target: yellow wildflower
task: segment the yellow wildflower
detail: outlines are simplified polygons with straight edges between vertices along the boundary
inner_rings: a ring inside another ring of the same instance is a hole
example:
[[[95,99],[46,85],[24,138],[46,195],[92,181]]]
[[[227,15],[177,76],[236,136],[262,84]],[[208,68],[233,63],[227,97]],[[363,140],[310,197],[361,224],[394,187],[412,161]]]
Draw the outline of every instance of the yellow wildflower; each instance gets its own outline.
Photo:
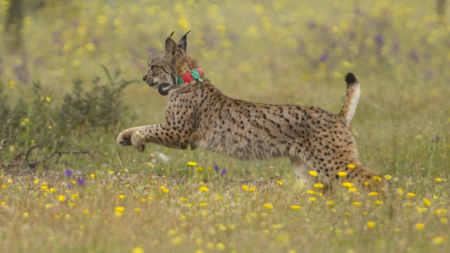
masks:
[[[312,197],[308,199],[310,200],[309,201],[313,202],[316,201],[316,198]]]
[[[443,180],[440,178],[435,178],[435,181],[440,182]]]
[[[220,196],[216,196],[217,201],[218,200],[222,200],[223,198]]]
[[[406,196],[410,197],[414,197],[417,196],[413,193],[410,192],[406,194],[408,195]]]
[[[384,204],[383,203],[382,201],[375,201],[375,204],[380,205]]]
[[[283,182],[279,181],[276,182],[280,185],[283,185]]]
[[[133,249],[132,253],[144,253],[144,252],[143,248],[139,247],[137,247]]]
[[[390,175],[385,175],[385,179],[388,180],[389,180],[393,177]]]
[[[309,174],[314,177],[318,175],[316,171],[309,171]]]
[[[184,202],[187,201],[187,198],[185,198],[181,197],[179,200]]]
[[[440,237],[436,237],[432,239],[432,244],[437,245],[443,244],[445,242],[444,238]]]
[[[344,182],[343,184],[342,182],[342,186],[348,188],[349,188],[353,187],[353,183],[348,182]]]
[[[328,202],[327,200],[327,205],[334,205],[334,202],[330,200]]]
[[[375,176],[374,175],[373,180],[377,181],[381,181],[382,180],[381,177]]]
[[[139,208],[135,208],[135,212],[141,212],[141,209]]]
[[[338,172],[338,176],[343,177],[347,175],[347,173],[342,171],[340,172]]]
[[[209,190],[206,185],[204,185],[200,187],[199,190],[205,192],[209,191]]]
[[[57,197],[60,202],[64,202],[66,199],[67,198],[63,195],[61,195]]]
[[[291,209],[295,210],[299,210],[301,207],[297,205],[293,205],[292,204]]]
[[[91,178],[95,178],[95,174],[91,174],[90,176]]]
[[[204,169],[201,167],[199,167],[197,168],[198,172],[202,172]]]
[[[416,223],[415,227],[418,231],[419,230],[423,229],[425,225],[423,224],[419,224],[421,223],[417,224]]]
[[[188,162],[187,164],[191,166],[195,166],[198,164],[195,162]]]
[[[371,228],[375,227],[375,223],[373,222],[367,222],[367,227]]]
[[[243,185],[242,188],[243,190],[248,191],[248,186],[247,185]]]
[[[316,188],[323,188],[323,184],[319,183],[317,183],[313,186]]]
[[[168,189],[164,186],[159,187],[161,188],[161,189],[164,193],[168,193],[169,191],[169,189]]]
[[[204,207],[207,206],[205,205],[207,204],[203,202],[198,205]]]
[[[218,243],[217,245],[217,249],[220,250],[224,250],[225,249],[225,245],[221,243]]]
[[[352,203],[356,206],[362,205],[361,204],[361,203],[356,201],[357,202]]]
[[[266,203],[262,206],[268,209],[272,209],[273,207],[274,206],[267,203]]]
[[[430,206],[431,205],[431,201],[425,198],[424,197],[423,201],[426,206]]]
[[[377,196],[379,194],[376,192],[370,192],[369,195],[373,196]]]
[[[349,164],[346,166],[350,169],[353,169],[357,166],[353,164]]]
[[[256,187],[251,187],[250,189],[253,193],[256,189]]]
[[[126,197],[123,195],[119,195],[118,198],[120,199],[124,199]]]

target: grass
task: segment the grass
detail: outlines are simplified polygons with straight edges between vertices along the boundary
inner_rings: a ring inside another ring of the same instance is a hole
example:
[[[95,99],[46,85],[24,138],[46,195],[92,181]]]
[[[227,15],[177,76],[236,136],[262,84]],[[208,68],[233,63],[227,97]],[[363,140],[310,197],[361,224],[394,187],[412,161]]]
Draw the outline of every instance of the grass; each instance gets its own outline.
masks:
[[[375,194],[359,189],[355,192],[337,184],[332,193],[320,196],[321,188],[299,189],[294,180],[288,159],[261,161],[240,161],[202,150],[175,150],[153,145],[143,154],[115,145],[117,133],[128,127],[163,122],[166,99],[143,83],[135,82],[126,88],[122,97],[130,113],[140,118],[127,117],[109,129],[80,128],[64,135],[67,144],[64,150],[80,150],[97,144],[93,157],[67,154],[55,165],[53,160],[34,170],[4,169],[0,177],[0,251],[5,252],[270,252],[449,252],[448,236],[450,127],[449,88],[450,28],[434,15],[435,7],[417,0],[381,1],[270,1],[234,3],[230,2],[188,1],[143,1],[115,1],[112,5],[102,1],[49,2],[37,11],[26,10],[23,31],[25,53],[9,52],[6,47],[0,48],[0,81],[5,84],[4,92],[13,106],[18,100],[31,101],[34,97],[30,82],[40,80],[42,96],[51,100],[46,107],[56,108],[63,103],[63,94],[71,90],[73,79],[91,80],[104,74],[102,64],[108,69],[119,67],[125,80],[139,79],[147,69],[146,61],[153,55],[162,51],[165,38],[174,30],[176,39],[189,30],[188,54],[197,59],[212,83],[228,96],[255,102],[313,105],[338,113],[345,97],[344,74],[353,71],[361,83],[361,97],[352,126],[361,162],[389,177],[390,187]],[[8,162],[31,146],[34,137],[24,133],[0,149],[1,161]],[[0,22],[4,23],[8,3],[2,0]],[[170,162],[163,163],[155,152],[160,152],[170,157]],[[50,149],[61,136],[52,136],[46,145]],[[27,118],[36,117],[31,106]],[[86,81],[82,86],[88,90],[93,85]],[[69,178],[64,175],[67,169],[73,172]],[[53,115],[48,124],[58,121]],[[80,178],[84,179],[83,186],[76,182]],[[54,131],[65,126],[53,125]]]

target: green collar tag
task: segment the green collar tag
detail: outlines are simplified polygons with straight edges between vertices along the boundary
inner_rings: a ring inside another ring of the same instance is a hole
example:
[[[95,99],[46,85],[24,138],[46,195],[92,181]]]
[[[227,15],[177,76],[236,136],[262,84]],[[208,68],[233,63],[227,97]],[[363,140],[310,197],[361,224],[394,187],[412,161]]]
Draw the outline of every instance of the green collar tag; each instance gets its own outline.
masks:
[[[192,70],[191,73],[191,75],[194,80],[199,80],[200,82],[204,82],[203,81],[201,78],[200,72],[196,69],[197,70]]]
[[[184,82],[181,76],[179,77],[178,77],[177,81],[177,85],[181,85],[185,83]]]

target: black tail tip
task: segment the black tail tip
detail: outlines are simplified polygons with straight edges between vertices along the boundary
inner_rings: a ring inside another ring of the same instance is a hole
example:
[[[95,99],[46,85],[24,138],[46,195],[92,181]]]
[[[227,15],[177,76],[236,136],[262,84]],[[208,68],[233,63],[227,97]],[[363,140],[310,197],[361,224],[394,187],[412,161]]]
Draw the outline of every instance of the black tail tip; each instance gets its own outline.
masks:
[[[349,73],[345,76],[345,80],[347,84],[356,84],[358,82],[354,74],[350,72],[351,73]]]

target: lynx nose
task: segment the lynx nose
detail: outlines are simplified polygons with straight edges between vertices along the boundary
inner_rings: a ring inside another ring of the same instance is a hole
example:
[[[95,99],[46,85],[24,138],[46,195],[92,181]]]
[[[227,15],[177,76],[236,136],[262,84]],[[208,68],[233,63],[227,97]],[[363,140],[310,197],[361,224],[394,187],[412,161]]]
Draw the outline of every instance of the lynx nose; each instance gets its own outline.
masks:
[[[143,81],[146,81],[147,77],[147,75],[146,73],[143,77]]]

